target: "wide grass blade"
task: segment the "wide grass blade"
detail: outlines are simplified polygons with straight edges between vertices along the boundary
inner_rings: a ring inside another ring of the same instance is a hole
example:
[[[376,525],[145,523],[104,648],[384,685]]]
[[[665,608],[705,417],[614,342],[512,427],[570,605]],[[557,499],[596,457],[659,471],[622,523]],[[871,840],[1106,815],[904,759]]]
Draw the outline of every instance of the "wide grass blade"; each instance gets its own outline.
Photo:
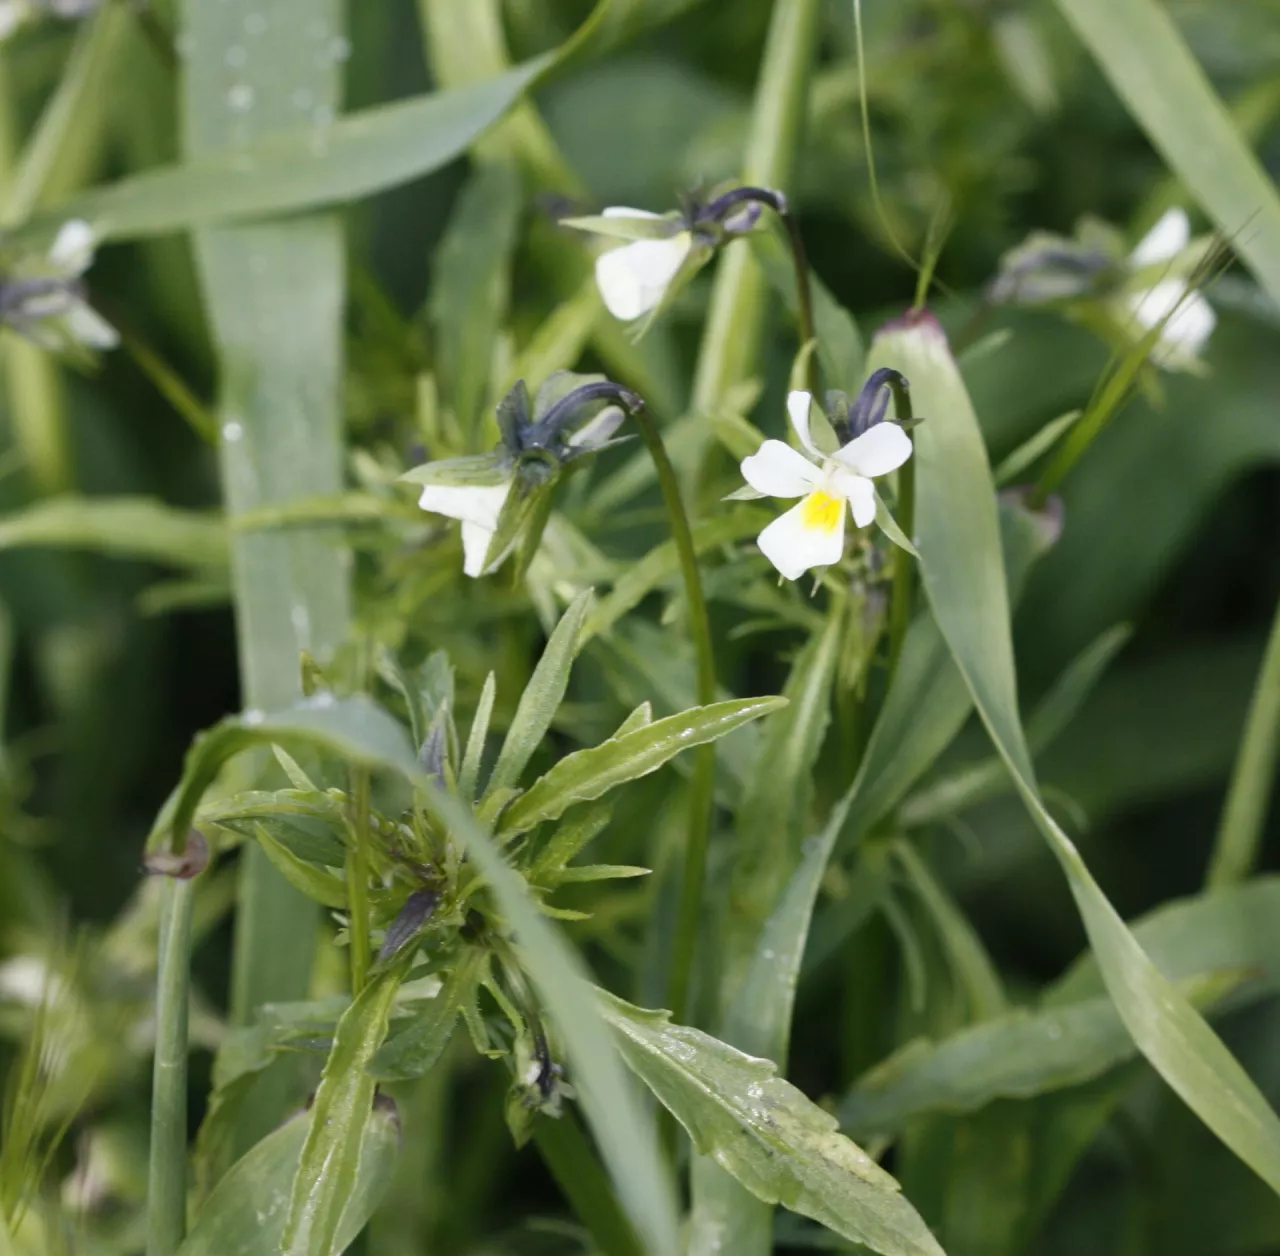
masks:
[[[1072,842],[1049,813],[1040,796],[1018,712],[1007,590],[1003,574],[996,498],[981,431],[943,333],[929,314],[917,314],[883,331],[869,355],[874,366],[893,366],[909,378],[918,411],[929,418],[916,432],[917,513],[916,524],[922,582],[940,628],[994,744],[1008,766],[1019,793],[1065,873],[1109,991],[1136,1044],[1175,1091],[1232,1150],[1274,1188],[1280,1189],[1280,1121],[1248,1075],[1185,996],[1155,967],[1093,879]]]

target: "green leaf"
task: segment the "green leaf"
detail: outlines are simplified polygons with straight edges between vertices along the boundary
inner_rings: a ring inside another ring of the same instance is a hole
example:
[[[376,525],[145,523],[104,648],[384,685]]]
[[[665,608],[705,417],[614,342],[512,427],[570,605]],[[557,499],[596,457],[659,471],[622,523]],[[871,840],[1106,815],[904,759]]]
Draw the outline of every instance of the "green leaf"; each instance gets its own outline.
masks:
[[[125,239],[165,233],[231,220],[288,214],[354,200],[426,175],[461,154],[477,136],[505,113],[552,62],[547,55],[480,83],[372,108],[321,126],[306,126],[304,118],[291,119],[297,129],[279,130],[229,151],[195,154],[182,164],[140,174],[78,196],[33,223],[28,231],[42,240],[69,218],[85,219],[101,239]]]
[[[491,163],[478,166],[462,188],[437,251],[429,307],[436,348],[436,366],[444,400],[451,406],[464,435],[477,436],[491,380],[495,339],[506,315],[509,296],[510,268],[522,206],[521,180],[512,166]]]
[[[483,686],[469,733],[459,778],[459,791],[464,800],[471,801],[475,798],[477,784],[496,693],[496,676],[490,670]]]
[[[775,1065],[743,1053],[697,1030],[671,1024],[667,1013],[642,1010],[601,992],[600,1004],[628,1064],[686,1129],[698,1153],[712,1158],[756,1196],[817,1220],[841,1235],[886,1256],[940,1256],[941,1249],[891,1176],[838,1131],[834,1119],[776,1073]]]
[[[190,827],[201,798],[228,759],[250,747],[275,745],[312,747],[369,767],[393,766],[411,777],[416,771],[416,759],[402,727],[384,711],[362,697],[335,699],[332,694],[322,693],[271,716],[255,710],[225,719],[195,739],[186,759],[182,778],[166,803],[147,843],[152,850],[172,837],[181,842]]]
[[[334,909],[346,909],[348,905],[344,881],[325,872],[322,868],[301,859],[280,842],[276,841],[261,823],[255,826],[256,840],[272,864],[294,888],[316,903]]]
[[[571,668],[579,647],[580,632],[593,596],[591,590],[584,590],[566,610],[549,639],[546,647],[521,697],[498,758],[485,788],[486,797],[500,789],[514,787],[548,730],[565,695]]]
[[[1000,1097],[1023,1099],[1081,1084],[1134,1057],[1137,1049],[1110,999],[1104,996],[1037,1010],[1018,1009],[965,1028],[941,1040],[915,1039],[861,1077],[837,1109],[841,1125],[860,1137],[899,1133],[909,1121],[931,1112],[970,1112]],[[1202,1006],[1210,1005],[1241,983],[1243,972],[1204,975],[1186,987],[1184,992]]]
[[[337,1238],[343,1215],[359,1180],[366,1133],[374,1121],[376,1082],[367,1069],[387,1032],[392,1007],[402,976],[402,964],[373,978],[338,1022],[334,1042],[311,1108],[311,1123],[291,1187],[288,1215],[278,1250],[286,1256],[329,1256],[338,1249]]]
[[[178,1250],[178,1256],[280,1256],[289,1191],[315,1120],[313,1113],[300,1113],[258,1143],[227,1172],[196,1215],[192,1229]],[[341,1216],[326,1256],[346,1250],[361,1232],[390,1181],[400,1142],[399,1118],[389,1101],[372,1106],[358,1145],[356,1175],[341,1205]]]
[[[397,1032],[376,1052],[369,1069],[378,1080],[402,1080],[423,1076],[435,1066],[448,1044],[463,1006],[471,1000],[488,971],[488,952],[473,947],[465,949],[449,973],[435,997],[427,1002],[412,1023]]]
[[[88,550],[120,557],[180,566],[224,567],[228,560],[226,527],[222,518],[215,513],[179,510],[149,497],[98,498],[63,496],[44,499],[17,513],[0,518],[0,549],[31,547],[53,547]]]
[[[872,347],[872,362],[897,368],[910,380],[916,405],[931,418],[916,431],[917,527],[922,581],[935,617],[991,737],[1007,765],[1027,809],[1065,873],[1109,991],[1139,1049],[1183,1100],[1238,1156],[1273,1187],[1280,1190],[1280,1121],[1248,1075],[1186,998],[1154,966],[1091,876],[1074,846],[1048,812],[1040,796],[1018,713],[1007,592],[1003,576],[996,501],[982,436],[965,388],[940,328],[927,314],[887,329]]]
[[[531,882],[552,883],[558,879],[560,871],[587,845],[606,828],[611,818],[612,808],[610,803],[601,804],[581,810],[558,826],[554,834],[539,854],[529,870],[529,878]]]
[[[726,701],[692,709],[640,728],[592,748],[565,756],[506,810],[498,828],[503,840],[528,831],[542,823],[559,818],[571,805],[597,799],[622,784],[651,773],[685,749],[713,741],[758,718],[781,708],[787,700],[773,697]]]
[[[1280,203],[1273,182],[1247,146],[1234,122],[1164,8],[1153,0],[1057,0],[1059,8],[1097,60],[1105,75],[1158,151],[1222,231],[1274,301],[1280,302]]]
[[[505,452],[491,452],[429,462],[406,471],[398,479],[403,482],[425,485],[478,486],[495,486],[508,480],[512,473],[511,460]]]

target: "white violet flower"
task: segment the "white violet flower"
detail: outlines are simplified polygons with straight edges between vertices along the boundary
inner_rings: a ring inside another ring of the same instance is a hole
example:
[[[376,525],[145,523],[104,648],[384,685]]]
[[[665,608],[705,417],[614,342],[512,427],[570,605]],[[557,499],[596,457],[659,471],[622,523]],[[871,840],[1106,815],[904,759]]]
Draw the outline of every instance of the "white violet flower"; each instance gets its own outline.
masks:
[[[779,440],[766,440],[758,451],[741,462],[741,471],[749,486],[765,496],[803,499],[763,530],[758,539],[759,548],[785,579],[797,580],[806,570],[836,564],[844,553],[846,503],[852,511],[856,527],[866,527],[876,519],[877,505],[873,479],[890,473],[905,463],[914,449],[909,435],[893,422],[878,422],[829,455],[822,454],[810,435],[811,394],[795,390],[788,395],[787,407],[790,420],[804,450],[803,454]]]
[[[467,485],[429,484],[424,486],[418,504],[423,510],[461,521],[461,531],[464,559],[464,574],[476,578],[483,574],[486,556],[496,530],[500,514],[514,481],[514,475],[498,485]]]
[[[623,321],[632,321],[656,309],[661,303],[669,286],[687,259],[693,244],[693,234],[686,228],[666,237],[637,239],[602,253],[595,262],[596,281],[606,307],[613,316]],[[603,217],[661,220],[663,216],[652,212],[624,207],[609,207],[602,210]]]
[[[1146,288],[1128,294],[1126,299],[1129,312],[1145,333],[1165,322],[1151,356],[1161,366],[1184,364],[1196,358],[1216,326],[1216,316],[1210,304],[1182,275],[1168,273]],[[1171,208],[1164,214],[1138,244],[1128,259],[1135,270],[1172,263],[1191,243],[1190,222],[1182,208]]]

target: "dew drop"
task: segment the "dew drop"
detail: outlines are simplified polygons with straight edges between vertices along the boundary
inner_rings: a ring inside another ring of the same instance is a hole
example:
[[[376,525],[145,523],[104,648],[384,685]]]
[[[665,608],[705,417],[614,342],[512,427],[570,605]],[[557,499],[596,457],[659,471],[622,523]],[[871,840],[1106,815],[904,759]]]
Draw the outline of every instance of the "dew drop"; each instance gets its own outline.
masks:
[[[268,20],[265,14],[258,12],[247,14],[244,20],[244,30],[251,35],[258,36],[264,33],[268,27]]]
[[[262,724],[265,719],[265,714],[261,709],[252,708],[243,712],[242,721],[246,726],[254,726]]]
[[[337,37],[329,45],[329,53],[334,62],[344,62],[350,58],[352,50],[350,41],[344,37]]]
[[[243,426],[238,420],[230,420],[223,425],[221,432],[223,440],[229,443],[235,443],[241,440],[243,436]]]
[[[299,88],[292,93],[291,100],[294,106],[300,111],[305,112],[309,112],[313,106],[314,100],[312,92],[308,89],[304,88]]]
[[[254,102],[254,90],[248,83],[237,83],[230,88],[227,99],[228,105],[232,111],[239,113],[246,113],[251,109]]]
[[[299,638],[304,640],[309,637],[310,619],[307,607],[298,603],[291,608],[290,617],[294,629]]]
[[[334,120],[334,111],[332,107],[328,105],[321,105],[316,107],[311,116],[312,124],[318,128],[326,128],[332,124]]]
[[[228,47],[225,53],[224,59],[227,66],[234,69],[242,68],[248,63],[248,52],[244,46],[236,44]]]

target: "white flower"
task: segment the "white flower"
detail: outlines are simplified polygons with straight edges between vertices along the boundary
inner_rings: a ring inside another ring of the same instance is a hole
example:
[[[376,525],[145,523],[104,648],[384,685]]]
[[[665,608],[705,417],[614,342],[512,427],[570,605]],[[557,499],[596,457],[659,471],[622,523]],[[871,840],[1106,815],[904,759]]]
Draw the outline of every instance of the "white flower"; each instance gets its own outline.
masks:
[[[27,0],[0,0],[0,42],[4,41],[16,31],[31,15],[31,7]]]
[[[1156,327],[1167,318],[1152,354],[1153,361],[1162,366],[1183,364],[1197,357],[1216,325],[1216,315],[1207,300],[1180,275],[1167,274],[1149,287],[1129,294],[1126,299],[1129,312],[1145,333]],[[1162,216],[1135,248],[1129,259],[1131,267],[1144,268],[1172,262],[1191,242],[1190,224],[1185,211],[1173,207]]]
[[[845,503],[852,509],[855,526],[866,527],[876,518],[876,495],[872,480],[898,469],[912,454],[912,440],[901,427],[887,421],[876,424],[827,457],[814,444],[810,434],[810,393],[794,390],[786,401],[791,422],[809,458],[779,440],[766,440],[757,453],[741,461],[741,472],[751,488],[767,496],[804,499],[764,529],[757,541],[762,552],[785,578],[795,580],[808,569],[836,564],[844,553]]]
[[[656,308],[661,302],[670,283],[686,260],[692,246],[692,235],[687,229],[668,237],[655,239],[638,239],[601,254],[595,264],[596,280],[606,307],[613,316],[624,321],[632,321]],[[603,210],[604,217],[658,219],[663,215],[625,207],[610,207]]]
[[[429,484],[424,486],[419,501],[421,509],[461,521],[465,575],[478,578],[484,573],[485,558],[496,530],[499,517],[513,483],[513,478],[496,485],[463,485]]]

